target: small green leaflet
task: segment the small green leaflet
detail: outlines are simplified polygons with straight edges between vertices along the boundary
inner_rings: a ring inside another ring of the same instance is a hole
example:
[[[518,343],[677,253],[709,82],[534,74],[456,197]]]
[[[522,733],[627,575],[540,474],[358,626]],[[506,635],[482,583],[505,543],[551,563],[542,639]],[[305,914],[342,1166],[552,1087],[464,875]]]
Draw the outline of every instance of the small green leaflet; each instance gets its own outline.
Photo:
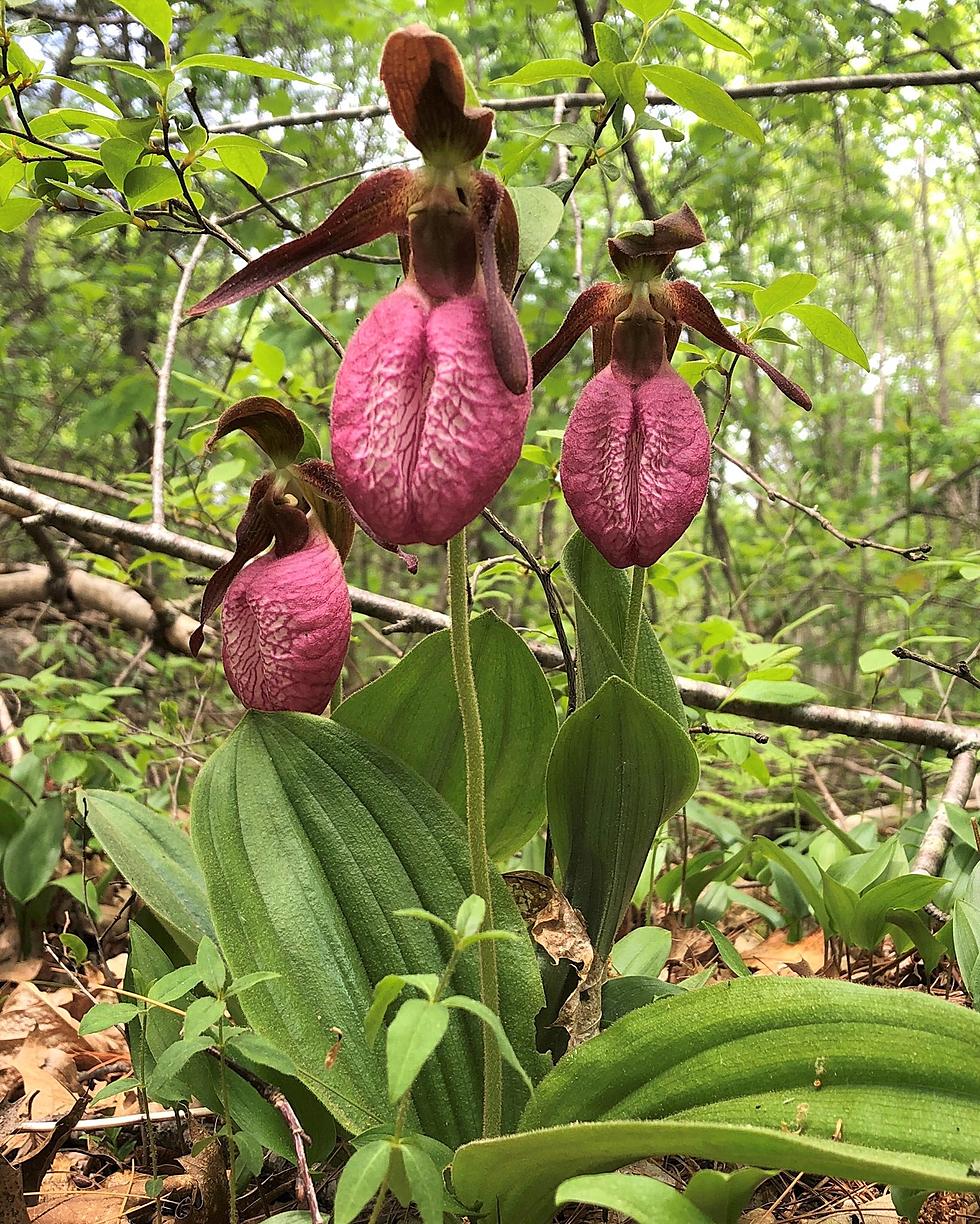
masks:
[[[295,81],[316,86],[321,86],[320,82],[294,71],[243,56],[226,54],[208,53],[188,57],[174,66],[175,71],[187,71],[193,68],[214,68],[222,71],[235,72],[255,77]]]
[[[764,135],[756,120],[734,102],[724,89],[707,78],[682,67],[654,64],[643,66],[643,72],[653,85],[673,101],[706,121],[760,145],[764,143]]]
[[[167,0],[119,0],[119,5],[165,44],[168,43],[173,31],[173,15]]]
[[[870,367],[866,353],[851,328],[832,311],[822,306],[805,304],[791,307],[788,312],[798,319],[819,342],[844,356],[868,372]]]
[[[778,278],[765,288],[756,290],[753,294],[753,300],[760,317],[764,319],[772,316],[799,302],[815,288],[818,282],[818,278],[808,273],[790,273]]]
[[[592,71],[590,66],[579,60],[564,58],[534,60],[514,73],[494,80],[492,84],[507,84],[530,85],[549,80],[572,76],[590,78]]]
[[[674,15],[700,39],[704,42],[721,50],[728,51],[741,56],[751,62],[754,57],[742,43],[728,34],[714,23],[693,13],[676,10]]]

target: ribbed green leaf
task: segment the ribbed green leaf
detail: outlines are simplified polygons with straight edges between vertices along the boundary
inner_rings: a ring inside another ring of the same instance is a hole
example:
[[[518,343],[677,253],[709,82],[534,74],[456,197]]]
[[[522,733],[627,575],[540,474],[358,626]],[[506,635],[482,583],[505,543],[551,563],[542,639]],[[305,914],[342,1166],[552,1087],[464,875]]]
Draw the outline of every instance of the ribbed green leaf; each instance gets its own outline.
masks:
[[[632,896],[658,828],[686,802],[699,782],[698,758],[688,735],[669,714],[616,675],[562,725],[548,768],[547,783],[549,822],[567,897],[583,915],[598,956],[607,957],[626,907]]]
[[[624,571],[613,568],[580,532],[575,532],[562,553],[562,570],[574,594],[577,641],[577,658],[584,699],[593,696],[611,675],[630,678],[623,658],[630,582]],[[682,725],[686,726],[681,699],[671,672],[652,627],[644,616],[641,621],[635,672],[635,686]]]
[[[604,1173],[574,1177],[562,1183],[556,1194],[556,1204],[581,1203],[606,1208],[622,1213],[639,1224],[714,1224],[710,1217],[704,1214],[675,1189],[654,1178],[616,1173]]]
[[[451,922],[471,888],[462,823],[430,786],[398,760],[347,728],[311,715],[250,713],[203,769],[192,800],[192,836],[205,878],[219,942],[234,975],[261,970],[279,972],[282,977],[255,986],[240,999],[250,1025],[292,1057],[302,1078],[350,1130],[357,1132],[391,1119],[381,1051],[368,1045],[363,1028],[374,985],[388,974],[441,972],[450,954],[450,937],[431,924],[392,916],[398,908],[425,908]],[[482,1122],[482,1034],[477,1019],[454,1013],[446,1036],[416,1082],[413,1102],[422,1131],[453,1145],[479,1133]],[[509,1036],[532,1080],[540,1077],[544,1060],[533,1051],[533,1018],[541,1003],[540,981],[530,943],[508,890],[496,879],[493,924],[521,935],[519,941],[499,944],[501,1006]],[[528,1092],[515,1074],[505,1067],[505,1122],[512,1125]],[[464,957],[453,976],[453,990],[479,995],[476,955]],[[335,1064],[326,1072],[323,1060],[335,1040],[331,1025],[343,1032]]]
[[[151,910],[168,928],[181,948],[193,957],[203,937],[215,938],[209,913],[203,879],[188,838],[171,819],[151,810],[127,794],[98,790],[85,791],[89,825],[118,869]]]
[[[555,1188],[569,1176],[615,1169],[643,1156],[678,1153],[707,1159],[919,1187],[969,1191],[977,1186],[971,1168],[980,1155],[980,1016],[930,996],[821,980],[772,978],[739,980],[669,999],[632,1013],[566,1058],[542,1081],[520,1124],[523,1134],[469,1144],[458,1153],[452,1169],[456,1194],[467,1204],[499,1205],[501,1224],[541,1224],[550,1219]]]
[[[487,782],[487,840],[492,859],[502,861],[524,845],[545,820],[544,773],[557,730],[557,716],[549,685],[534,657],[518,634],[491,612],[473,619],[470,627],[473,662],[483,727]],[[425,638],[388,672],[347,699],[337,710],[334,719],[392,752],[429,782],[462,817],[465,812],[465,774],[462,732],[452,668],[448,630]]]

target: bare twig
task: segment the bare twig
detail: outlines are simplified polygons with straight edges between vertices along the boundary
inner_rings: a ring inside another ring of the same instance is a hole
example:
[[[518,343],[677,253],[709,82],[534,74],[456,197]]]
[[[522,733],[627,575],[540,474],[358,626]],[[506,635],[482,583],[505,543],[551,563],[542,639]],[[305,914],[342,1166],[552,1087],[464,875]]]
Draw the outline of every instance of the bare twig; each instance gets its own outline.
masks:
[[[903,647],[897,647],[892,650],[892,654],[899,659],[917,662],[933,669],[962,680],[980,690],[980,679],[971,671],[968,661],[964,659],[951,666]]]
[[[148,1123],[159,1123],[174,1122],[175,1114],[173,1110],[156,1110],[143,1113],[107,1116],[103,1118],[95,1117],[80,1119],[72,1128],[73,1133],[95,1132]],[[12,1133],[32,1133],[45,1134],[53,1132],[59,1123],[55,1120],[27,1120],[12,1126]],[[199,1118],[215,1117],[214,1111],[203,1107],[192,1107],[187,1111],[192,1117]]]
[[[677,682],[682,698],[688,705],[705,710],[719,710],[767,722],[841,734],[860,739],[877,738],[958,752],[967,749],[980,751],[980,730],[954,726],[931,720],[873,710],[838,707],[812,702],[790,705],[742,699],[726,686],[679,676]],[[0,498],[45,516],[53,526],[90,531],[110,539],[124,541],[212,569],[231,559],[229,550],[149,524],[119,518],[60,501],[0,477]],[[429,633],[448,628],[448,617],[440,612],[350,586],[353,610],[392,625],[403,621],[406,631]],[[532,642],[529,647],[544,667],[564,668],[565,662],[561,649],[546,643]]]
[[[167,423],[167,411],[171,378],[176,349],[176,344],[186,298],[193,273],[203,254],[209,234],[202,234],[192,251],[183,269],[173,301],[163,355],[158,376],[153,435],[153,446],[151,464],[151,487],[152,519],[153,525],[163,526],[165,521],[164,497],[165,451]]]
[[[103,482],[75,473],[19,461],[8,457],[7,464],[18,476],[32,476],[37,478],[84,489],[100,496],[121,500],[135,505],[145,501],[144,497],[130,493]]]
[[[806,765],[808,774],[814,783],[822,797],[830,815],[836,825],[842,828],[845,827],[846,817],[813,761],[808,760]]]
[[[817,523],[826,531],[851,549],[856,548],[873,549],[898,555],[911,562],[923,560],[931,550],[931,544],[909,547],[893,546],[870,538],[847,535],[835,526],[814,506],[808,506],[794,498],[777,490],[764,478],[746,463],[716,443],[713,447],[724,459],[740,469],[764,490],[770,502],[778,501],[797,509]]]
[[[746,730],[714,727],[705,722],[700,724],[690,726],[688,730],[690,735],[723,735],[738,736],[748,738],[759,744],[765,744],[769,743],[769,737],[762,733]]]
[[[538,579],[545,597],[550,618],[555,629],[567,681],[568,714],[572,713],[576,707],[577,696],[574,658],[566,635],[562,615],[554,585],[551,571],[543,566],[523,541],[487,509],[482,517],[515,549]]]
[[[901,87],[917,87],[970,85],[980,80],[980,69],[886,74],[859,74],[788,81],[775,81],[729,87],[726,92],[734,99],[755,98],[778,98],[803,94],[833,93],[870,89],[888,90]],[[357,121],[380,117],[388,113],[388,105],[381,103],[351,108],[338,108],[251,120],[239,120],[215,126],[213,132],[251,132],[276,127],[302,126],[339,121]],[[557,94],[549,94],[507,99],[497,98],[484,100],[484,105],[500,113],[554,108]],[[600,104],[603,96],[596,92],[571,92],[563,94],[568,109]],[[678,104],[665,95],[654,91],[647,91],[648,105],[673,106]]]
[[[948,814],[948,806],[965,807],[978,769],[977,751],[975,747],[971,750],[960,751],[954,758],[943,794],[930,823],[924,834],[911,869],[914,874],[938,875],[952,831]]]
[[[320,1212],[315,1189],[307,1161],[305,1145],[311,1141],[305,1133],[294,1110],[282,1092],[278,1090],[274,1090],[269,1093],[269,1100],[282,1116],[292,1136],[297,1163],[296,1180],[296,1193],[298,1201],[306,1206],[310,1213],[311,1224],[323,1224],[323,1218]]]

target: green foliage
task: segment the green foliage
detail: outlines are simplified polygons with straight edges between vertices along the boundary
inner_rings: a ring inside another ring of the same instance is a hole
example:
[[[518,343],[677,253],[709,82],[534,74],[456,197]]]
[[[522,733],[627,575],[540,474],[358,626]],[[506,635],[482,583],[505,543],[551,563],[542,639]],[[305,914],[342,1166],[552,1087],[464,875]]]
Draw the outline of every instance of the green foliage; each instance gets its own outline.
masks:
[[[354,1132],[389,1121],[391,1112],[379,1056],[360,1032],[374,985],[390,974],[440,973],[447,959],[447,937],[430,924],[393,917],[394,909],[425,909],[450,922],[469,892],[463,826],[441,798],[413,771],[357,734],[325,720],[299,715],[264,715],[251,712],[208,764],[194,793],[192,832],[221,946],[234,975],[264,970],[281,973],[275,981],[255,986],[242,997],[242,1009],[252,1027],[291,1056],[303,1081]],[[425,1134],[450,1142],[479,1133],[479,1021],[464,1022],[456,1013],[430,1064],[424,1066],[413,1094],[413,1110]],[[532,1023],[541,1000],[536,967],[521,923],[502,883],[495,886],[494,925],[521,935],[521,941],[500,943],[502,1013],[508,1034],[532,1079],[540,1076],[541,1059],[533,1053]],[[516,1075],[505,1075],[505,1113],[514,1119],[528,1093]],[[454,985],[461,993],[477,996],[475,964],[467,957],[455,970]],[[328,1077],[322,1068],[333,1038],[322,1017],[341,1027],[344,1036]]]
[[[542,671],[517,633],[491,612],[474,619],[470,631],[475,675],[483,725],[488,782],[487,799],[487,843],[493,860],[504,860],[526,843],[544,821],[544,772],[557,730],[555,706]],[[448,632],[437,632],[422,641],[394,667],[343,703],[335,712],[335,719],[395,754],[433,786],[461,817],[465,814],[465,778],[462,727],[456,703]],[[428,696],[420,706],[418,694],[424,689]]]

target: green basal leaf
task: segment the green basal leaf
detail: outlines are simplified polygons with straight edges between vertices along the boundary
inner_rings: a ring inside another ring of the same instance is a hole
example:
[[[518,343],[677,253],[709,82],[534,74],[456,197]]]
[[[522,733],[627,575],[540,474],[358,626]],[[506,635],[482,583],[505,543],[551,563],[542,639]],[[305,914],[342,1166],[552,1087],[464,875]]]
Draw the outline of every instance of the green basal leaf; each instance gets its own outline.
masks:
[[[659,825],[679,810],[696,788],[699,775],[698,759],[688,734],[666,712],[616,675],[562,725],[549,763],[547,779],[549,824],[567,898],[583,914],[598,957],[607,957],[627,904],[631,898]]]
[[[592,697],[611,675],[629,678],[623,655],[630,581],[623,571],[610,566],[581,532],[575,532],[562,553],[562,570],[574,594],[577,641],[577,663],[582,691],[580,699]],[[644,616],[641,620],[635,672],[636,687],[674,718],[677,723],[686,728],[683,706],[671,672],[652,627]]]
[[[557,716],[549,685],[532,654],[517,632],[491,612],[472,619],[470,628],[473,663],[483,727],[487,785],[487,837],[491,858],[501,862],[525,845],[545,820],[544,773],[557,730]],[[465,812],[465,767],[461,725],[452,670],[448,630],[425,638],[388,672],[344,701],[334,715],[335,721],[377,742],[409,765],[443,796],[461,817]]]
[[[427,922],[408,922],[392,912],[403,907],[430,910],[450,923],[471,889],[463,823],[430,786],[400,761],[346,727],[310,715],[249,713],[203,769],[192,797],[192,835],[205,878],[219,943],[234,976],[264,970],[281,976],[251,989],[239,1000],[248,1024],[292,1059],[303,1082],[355,1133],[392,1120],[382,1053],[370,1045],[362,1030],[375,985],[388,975],[441,973],[450,955],[452,938]],[[413,1091],[413,1126],[451,1145],[480,1133],[482,1122],[482,1035],[478,1021],[455,1014],[437,1051],[423,1067]],[[520,942],[499,944],[501,1010],[510,1039],[532,1080],[539,1078],[545,1061],[534,1052],[534,1016],[542,1002],[539,974],[523,924],[502,880],[494,878],[494,924],[520,935]],[[518,1076],[504,1068],[504,1123],[512,1125],[527,1093]],[[477,957],[462,957],[453,977],[453,989],[474,996],[479,994]],[[344,1033],[333,1064],[327,1073],[324,1060],[336,1040],[332,1026]]]
[[[606,1173],[574,1177],[562,1183],[557,1189],[555,1203],[559,1206],[570,1203],[583,1203],[620,1212],[639,1224],[715,1224],[711,1217],[704,1214],[675,1189],[653,1178],[617,1173]]]
[[[521,1121],[521,1134],[466,1145],[453,1160],[454,1193],[469,1207],[478,1203],[502,1224],[543,1224],[552,1218],[555,1189],[570,1176],[613,1170],[640,1158],[672,1153],[766,1168],[790,1169],[836,1177],[972,1192],[980,1122],[980,1016],[927,995],[824,980],[769,978],[740,979],[659,1002],[631,1013],[562,1060],[540,1084]]]
[[[152,811],[128,794],[89,789],[82,797],[87,801],[89,825],[118,869],[150,909],[167,927],[183,951],[192,957],[204,937],[215,938],[208,908],[203,879],[188,838],[169,817]]]

